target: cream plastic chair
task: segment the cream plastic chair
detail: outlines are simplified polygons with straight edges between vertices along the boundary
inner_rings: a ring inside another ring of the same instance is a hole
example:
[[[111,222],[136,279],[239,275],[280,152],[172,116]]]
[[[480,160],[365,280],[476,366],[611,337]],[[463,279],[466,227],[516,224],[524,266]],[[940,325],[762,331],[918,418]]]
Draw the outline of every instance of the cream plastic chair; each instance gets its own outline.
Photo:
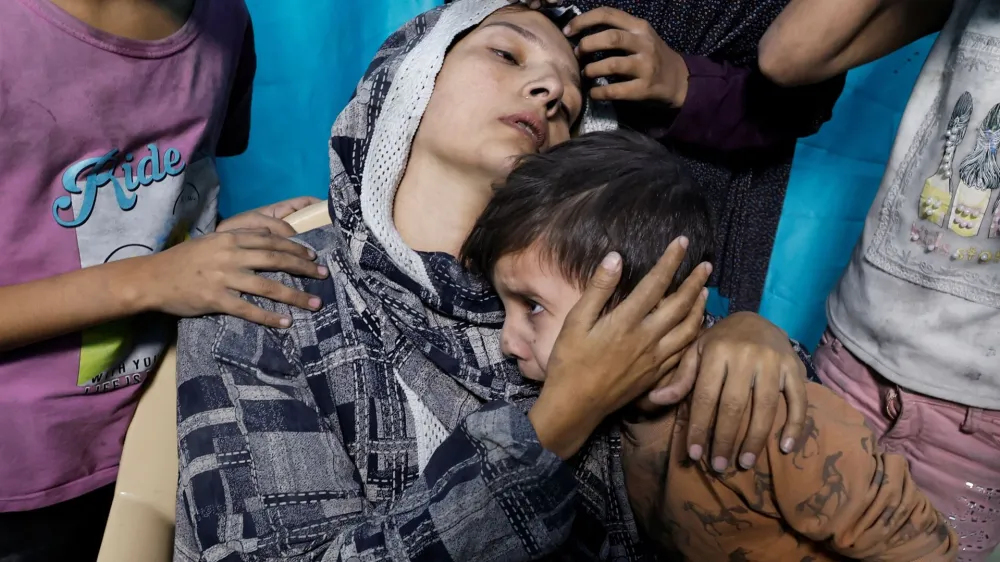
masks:
[[[140,400],[126,436],[113,503],[103,538],[98,562],[168,562],[172,560],[175,523],[175,507],[178,472],[176,412],[176,351],[172,346],[166,353]],[[285,219],[298,232],[305,232],[331,223],[325,200],[291,215]]]

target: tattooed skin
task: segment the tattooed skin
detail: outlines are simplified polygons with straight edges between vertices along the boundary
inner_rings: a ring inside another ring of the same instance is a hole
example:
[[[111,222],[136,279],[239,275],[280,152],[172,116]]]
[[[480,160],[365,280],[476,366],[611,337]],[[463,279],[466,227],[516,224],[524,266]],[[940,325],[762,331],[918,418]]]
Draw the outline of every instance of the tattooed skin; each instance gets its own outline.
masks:
[[[656,547],[658,559],[704,561],[762,562],[772,560],[810,562],[858,559],[898,562],[950,559],[958,543],[943,517],[934,511],[927,498],[917,491],[902,457],[882,453],[863,416],[829,391],[818,386],[812,390],[802,437],[786,456],[777,449],[782,423],[777,419],[767,451],[749,471],[731,466],[721,473],[712,470],[706,459],[690,462],[684,443],[686,423],[664,419],[625,423],[623,437],[623,464],[630,501],[641,532]]]
[[[640,447],[633,430],[640,429],[639,424],[626,424],[624,428],[623,450],[626,467],[626,480],[633,480],[628,486],[630,502],[640,528],[650,541],[658,547],[658,554],[667,559],[673,554],[677,554],[678,545],[687,545],[691,541],[688,532],[671,516],[665,502],[667,470],[669,462],[669,440],[663,440],[663,446],[650,446]]]
[[[773,507],[772,490],[773,483],[771,474],[765,471],[765,466],[762,462],[752,469],[753,481],[753,487],[752,492],[744,492],[736,491],[752,510],[776,518],[780,518],[780,513]],[[717,476],[721,481],[727,481],[741,476],[741,471],[731,470]]]
[[[729,526],[738,531],[748,528],[752,526],[751,522],[747,520],[738,518],[735,514],[747,514],[748,510],[744,507],[740,506],[726,507],[721,508],[719,512],[714,513],[689,501],[684,503],[684,510],[695,515],[701,523],[705,531],[710,534],[716,536],[722,536],[722,531],[721,526]]]
[[[800,470],[804,469],[802,461],[813,457],[819,453],[819,447],[818,440],[820,433],[812,414],[815,408],[814,404],[807,405],[807,414],[803,426],[801,436],[794,446],[791,452],[793,456],[793,465]],[[774,435],[776,440],[780,440],[782,431],[780,428]]]
[[[747,556],[751,553],[745,549],[741,547],[735,550],[728,555],[728,562],[750,562],[751,559]]]
[[[797,505],[796,511],[800,513],[804,511],[812,513],[818,519],[830,519],[827,510],[828,504],[832,501],[836,501],[835,510],[848,500],[847,491],[844,484],[844,477],[836,465],[843,455],[843,451],[839,451],[827,457],[824,463],[822,475],[823,483],[819,491]]]

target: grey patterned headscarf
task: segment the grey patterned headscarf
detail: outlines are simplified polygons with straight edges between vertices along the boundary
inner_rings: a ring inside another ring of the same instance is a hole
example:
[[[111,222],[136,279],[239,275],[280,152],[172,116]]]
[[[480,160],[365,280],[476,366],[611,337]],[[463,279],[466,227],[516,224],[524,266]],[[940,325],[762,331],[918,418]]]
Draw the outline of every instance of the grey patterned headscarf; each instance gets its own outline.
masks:
[[[338,260],[362,306],[373,320],[370,338],[380,339],[387,357],[393,357],[401,347],[418,350],[426,359],[420,368],[399,369],[393,374],[403,388],[418,423],[430,428],[420,444],[422,460],[460,421],[487,401],[502,399],[528,408],[537,394],[537,387],[525,381],[499,350],[499,332],[504,317],[501,303],[484,281],[467,273],[451,255],[415,252],[404,244],[392,221],[392,201],[407,164],[410,147],[448,49],[456,37],[508,3],[504,0],[463,0],[417,17],[384,42],[353,97],[334,125],[330,141],[331,184],[330,211],[336,228],[344,238]],[[618,431],[608,430],[594,437],[579,457],[577,473],[582,501],[574,526],[574,538],[587,543],[569,547],[606,558],[626,560],[639,559],[636,530],[625,493]],[[588,103],[580,129],[587,131],[613,128],[616,124],[605,108]]]

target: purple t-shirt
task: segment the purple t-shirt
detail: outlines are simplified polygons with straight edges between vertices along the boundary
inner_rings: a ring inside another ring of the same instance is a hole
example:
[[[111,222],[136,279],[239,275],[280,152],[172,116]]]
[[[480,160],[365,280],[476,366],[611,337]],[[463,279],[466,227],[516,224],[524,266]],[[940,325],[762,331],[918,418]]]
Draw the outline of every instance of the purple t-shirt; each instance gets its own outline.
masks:
[[[0,8],[0,214],[0,287],[23,283],[113,261],[158,252],[185,239],[214,230],[219,183],[213,157],[243,151],[247,142],[251,85],[255,66],[252,32],[244,0],[197,0],[188,22],[172,36],[156,41],[136,41],[113,36],[85,25],[46,0],[2,0]],[[124,438],[144,379],[162,355],[172,327],[169,319],[151,315],[122,321],[0,355],[0,512],[36,509],[75,497],[115,481]]]

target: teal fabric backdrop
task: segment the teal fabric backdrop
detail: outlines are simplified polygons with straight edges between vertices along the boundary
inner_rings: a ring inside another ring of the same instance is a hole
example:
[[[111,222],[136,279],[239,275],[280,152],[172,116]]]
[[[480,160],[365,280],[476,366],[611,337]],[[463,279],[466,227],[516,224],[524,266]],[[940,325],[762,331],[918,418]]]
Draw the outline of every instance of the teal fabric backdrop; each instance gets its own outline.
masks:
[[[220,160],[219,166],[222,185],[220,212],[224,216],[298,195],[325,197],[328,186],[328,141],[330,129],[378,47],[389,34],[415,15],[443,2],[434,0],[247,0],[255,30],[258,67],[254,88],[250,145],[246,153],[238,157]]]
[[[801,141],[797,147],[785,204],[777,235],[760,312],[810,348],[816,345],[826,325],[825,299],[839,278],[860,235],[865,217],[879,186],[900,119],[913,86],[934,39],[928,37],[877,61],[851,72],[832,119],[814,136]]]
[[[298,195],[325,197],[328,183],[328,136],[331,125],[349,97],[371,57],[386,36],[416,14],[442,3],[438,0],[246,0],[255,24],[258,59],[249,150],[244,155],[219,161],[222,190],[220,212],[224,216]],[[846,264],[879,183],[901,114],[933,38],[928,38],[883,59],[851,72],[833,118],[819,133],[799,143],[760,311],[806,345],[815,346],[825,326],[824,300]],[[713,293],[709,308],[715,312],[725,311],[725,301]]]

